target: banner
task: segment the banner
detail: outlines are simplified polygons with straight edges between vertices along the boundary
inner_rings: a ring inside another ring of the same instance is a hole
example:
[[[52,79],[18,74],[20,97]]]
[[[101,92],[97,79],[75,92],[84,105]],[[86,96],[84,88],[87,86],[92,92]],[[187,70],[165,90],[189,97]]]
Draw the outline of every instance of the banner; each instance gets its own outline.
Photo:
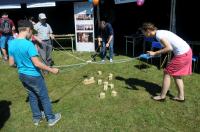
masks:
[[[27,8],[31,8],[44,7],[55,7],[56,5],[56,3],[54,2],[40,2],[36,3],[29,3],[27,4]]]
[[[115,0],[115,4],[121,4],[125,3],[136,2],[138,0]]]
[[[95,51],[94,36],[94,19],[93,8],[93,4],[89,2],[77,2],[75,3],[74,4],[74,13],[75,27],[76,45],[76,50],[79,51]]]
[[[0,0],[0,9],[16,9],[21,8],[20,0]]]

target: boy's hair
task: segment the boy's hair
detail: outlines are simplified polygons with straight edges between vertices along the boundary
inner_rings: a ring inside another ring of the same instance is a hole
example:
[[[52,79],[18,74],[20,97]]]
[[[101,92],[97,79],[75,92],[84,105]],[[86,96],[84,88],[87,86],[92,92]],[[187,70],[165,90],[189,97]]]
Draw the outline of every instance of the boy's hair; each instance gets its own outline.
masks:
[[[153,31],[158,29],[157,28],[154,24],[149,22],[145,22],[144,24],[143,22],[143,26],[142,24],[141,30],[145,31],[149,30]]]
[[[19,33],[21,31],[27,30],[25,29],[28,28],[33,29],[33,25],[30,21],[26,20],[19,20],[18,23],[18,29]]]

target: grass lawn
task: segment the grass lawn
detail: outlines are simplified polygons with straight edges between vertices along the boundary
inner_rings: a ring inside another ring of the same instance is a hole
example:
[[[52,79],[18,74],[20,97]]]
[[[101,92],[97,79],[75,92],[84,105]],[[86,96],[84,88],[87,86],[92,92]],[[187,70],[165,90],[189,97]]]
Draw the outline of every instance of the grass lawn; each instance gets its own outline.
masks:
[[[19,81],[16,69],[8,67],[7,64],[0,61],[0,131],[5,132],[33,132],[31,131],[44,132],[48,131],[57,132],[94,132],[98,131],[133,132],[169,132],[200,132],[200,97],[199,93],[200,89],[200,74],[195,73],[191,76],[184,77],[186,102],[183,103],[171,101],[168,96],[166,102],[157,102],[152,100],[151,96],[160,92],[162,80],[162,71],[153,66],[152,66],[145,71],[137,68],[138,60],[134,60],[123,63],[116,63],[110,64],[108,60],[105,64],[90,64],[78,66],[61,68],[60,74],[56,75],[48,74],[45,78],[51,100],[55,103],[52,103],[54,112],[59,112],[63,115],[61,121],[53,127],[48,127],[46,121],[41,122],[40,126],[37,127],[33,125],[29,103],[26,102],[27,93]],[[96,83],[88,85],[83,85],[84,78],[93,76],[95,80],[100,79],[106,81],[109,73],[113,74],[114,78],[111,82],[115,85],[114,89],[118,92],[118,96],[114,97],[111,96],[111,90],[106,91],[106,99],[99,99],[99,95],[103,90],[103,86]],[[59,51],[53,51],[53,58],[56,65],[65,65],[81,63],[83,62],[68,55],[67,52]],[[90,53],[75,53],[74,55],[85,60],[89,60]],[[170,95],[176,95],[177,91],[173,79],[170,89]],[[127,59],[128,57],[119,55],[121,56],[115,56],[114,60],[123,59]],[[98,70],[102,71],[102,75],[97,75]]]

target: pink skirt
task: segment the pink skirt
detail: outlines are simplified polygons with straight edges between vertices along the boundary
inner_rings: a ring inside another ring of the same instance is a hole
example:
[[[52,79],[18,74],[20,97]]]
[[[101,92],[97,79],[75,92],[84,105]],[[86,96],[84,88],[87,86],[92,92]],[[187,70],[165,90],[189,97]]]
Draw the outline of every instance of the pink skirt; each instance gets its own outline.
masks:
[[[192,51],[191,48],[188,52],[181,55],[178,55],[174,56],[167,66],[164,70],[164,72],[172,76],[180,76],[191,75],[192,73]]]

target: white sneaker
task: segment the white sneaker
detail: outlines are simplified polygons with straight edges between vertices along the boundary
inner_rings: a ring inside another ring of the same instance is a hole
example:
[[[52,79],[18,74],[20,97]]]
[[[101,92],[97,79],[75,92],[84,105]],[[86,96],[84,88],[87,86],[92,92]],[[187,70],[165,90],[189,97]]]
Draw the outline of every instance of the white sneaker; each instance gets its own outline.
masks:
[[[48,126],[54,126],[61,118],[61,114],[60,113],[56,113],[54,119],[49,119],[48,122]]]
[[[111,64],[113,61],[111,58],[110,60]]]
[[[105,62],[105,60],[101,60],[101,63],[104,64]]]
[[[41,121],[41,119],[33,119],[33,122],[35,126],[38,126]]]

